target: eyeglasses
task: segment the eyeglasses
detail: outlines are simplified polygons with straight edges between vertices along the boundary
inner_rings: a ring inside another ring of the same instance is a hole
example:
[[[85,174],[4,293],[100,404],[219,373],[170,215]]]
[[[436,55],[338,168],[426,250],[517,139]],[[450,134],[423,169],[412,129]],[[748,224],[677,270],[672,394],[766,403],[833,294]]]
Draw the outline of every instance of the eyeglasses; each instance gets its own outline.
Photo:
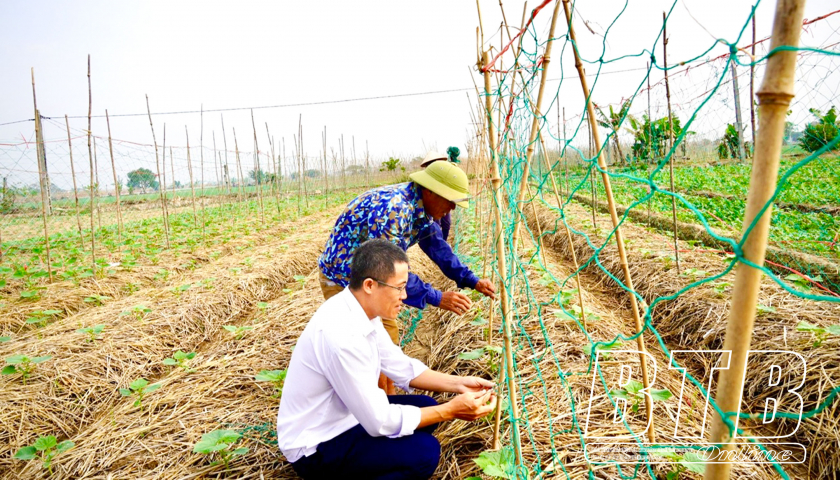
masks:
[[[399,293],[405,292],[407,285],[399,286],[395,286],[380,280],[371,277],[367,277],[384,286],[386,286],[398,291]]]

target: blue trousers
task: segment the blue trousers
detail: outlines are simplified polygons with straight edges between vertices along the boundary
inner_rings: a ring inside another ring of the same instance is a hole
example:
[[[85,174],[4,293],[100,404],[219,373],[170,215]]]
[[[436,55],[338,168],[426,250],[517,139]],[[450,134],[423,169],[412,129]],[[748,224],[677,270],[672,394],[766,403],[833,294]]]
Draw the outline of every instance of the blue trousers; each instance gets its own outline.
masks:
[[[319,444],[315,453],[295,461],[292,465],[296,473],[306,480],[348,478],[394,480],[401,479],[412,480],[429,479],[434,473],[440,460],[440,444],[432,434],[437,425],[432,425],[417,429],[412,435],[396,438],[370,436],[361,425],[357,425],[334,438]],[[425,407],[438,405],[434,399],[425,395],[388,395],[389,403]]]

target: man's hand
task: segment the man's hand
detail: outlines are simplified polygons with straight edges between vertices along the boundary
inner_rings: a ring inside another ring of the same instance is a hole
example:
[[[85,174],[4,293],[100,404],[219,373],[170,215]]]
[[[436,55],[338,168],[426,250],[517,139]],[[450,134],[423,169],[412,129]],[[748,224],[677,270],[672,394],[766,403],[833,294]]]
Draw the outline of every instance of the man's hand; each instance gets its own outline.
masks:
[[[462,377],[457,377],[459,382],[455,389],[453,391],[456,393],[479,392],[483,393],[486,389],[492,389],[495,385],[493,382],[479,377],[469,376]]]
[[[485,416],[496,408],[496,397],[493,390],[487,390],[483,392],[469,392],[460,394],[445,404],[450,418],[455,418],[470,421],[476,420]]]
[[[480,279],[473,289],[492,299],[495,299],[495,288],[492,282],[488,279]]]
[[[459,315],[466,313],[472,305],[472,302],[467,295],[457,292],[452,292],[448,291],[442,293],[442,296],[439,308],[450,311]]]

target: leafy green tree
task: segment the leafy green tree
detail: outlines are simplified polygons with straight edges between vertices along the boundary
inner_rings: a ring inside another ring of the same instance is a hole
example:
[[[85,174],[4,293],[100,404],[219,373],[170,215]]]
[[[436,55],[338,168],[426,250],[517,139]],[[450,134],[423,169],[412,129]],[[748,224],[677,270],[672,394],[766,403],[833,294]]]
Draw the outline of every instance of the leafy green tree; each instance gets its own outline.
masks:
[[[614,111],[613,106],[609,105],[609,115],[606,115],[602,109],[596,105],[595,106],[599,117],[598,124],[603,127],[612,130],[614,146],[618,157],[622,162],[626,163],[626,159],[622,153],[618,134],[622,123],[626,116],[631,104],[630,100],[625,100],[618,111]]]
[[[148,188],[156,191],[159,187],[159,183],[156,179],[156,174],[145,168],[140,168],[127,173],[128,179],[127,186],[130,191],[137,189],[141,189],[145,194]]]
[[[390,157],[389,160],[382,162],[382,166],[379,171],[385,171],[392,172],[400,168],[405,172],[405,167],[400,164],[401,160],[397,158]]]
[[[635,159],[645,159],[652,162],[666,155],[669,142],[669,138],[675,140],[684,132],[679,117],[672,117],[673,121],[669,123],[668,116],[652,121],[644,114],[641,121],[628,114],[629,131],[634,134],[634,143],[631,148]],[[685,141],[682,145],[683,155],[685,155]],[[685,135],[691,135],[696,132],[688,131]]]
[[[840,123],[838,123],[837,113],[833,105],[824,116],[819,109],[809,109],[809,112],[817,118],[817,122],[813,122],[808,124],[799,140],[800,147],[809,152],[814,152],[825,146],[837,137],[840,130]],[[835,145],[831,150],[836,150],[840,149],[840,145]]]

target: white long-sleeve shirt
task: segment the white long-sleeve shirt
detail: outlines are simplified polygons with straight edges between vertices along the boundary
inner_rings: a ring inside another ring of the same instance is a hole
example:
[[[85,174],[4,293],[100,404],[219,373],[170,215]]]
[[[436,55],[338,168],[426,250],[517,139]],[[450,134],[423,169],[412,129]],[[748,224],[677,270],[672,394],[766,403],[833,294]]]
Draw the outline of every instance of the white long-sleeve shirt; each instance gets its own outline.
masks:
[[[377,386],[380,372],[384,372],[398,387],[410,392],[409,383],[428,368],[421,362],[407,356],[393,343],[383,327],[379,318],[369,319],[349,288],[345,290],[326,301],[316,312],[302,333],[293,352],[287,372],[278,414],[277,431],[278,446],[288,461],[292,462],[314,453],[318,444],[331,439],[359,424],[372,436],[386,436],[394,438],[412,434],[419,424],[421,416],[419,407],[390,404],[385,392]]]

